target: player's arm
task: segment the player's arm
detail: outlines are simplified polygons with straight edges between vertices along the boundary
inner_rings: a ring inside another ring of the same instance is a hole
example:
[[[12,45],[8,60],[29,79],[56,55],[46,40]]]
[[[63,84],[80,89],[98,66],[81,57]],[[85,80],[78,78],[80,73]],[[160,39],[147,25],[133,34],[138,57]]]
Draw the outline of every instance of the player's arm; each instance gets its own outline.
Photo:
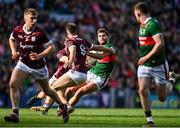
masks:
[[[94,53],[87,51],[87,53],[86,54],[91,57],[97,59],[102,59],[106,56],[110,54],[108,53],[103,53],[105,52],[101,53]]]
[[[107,48],[103,46],[97,45],[92,45],[92,47],[88,50],[91,50],[102,51],[106,53],[115,54],[116,53],[115,49],[111,47],[112,48]]]
[[[157,34],[153,36],[153,38],[156,43],[153,48],[148,54],[141,58],[140,59],[138,63],[139,65],[143,64],[154,55],[160,50],[164,48],[165,46],[163,35],[160,33],[161,34]]]
[[[68,63],[67,61],[64,65],[64,68],[70,67],[74,61],[76,56],[76,46],[74,45],[72,45],[68,48],[70,53],[69,56],[69,58]]]
[[[59,60],[59,62],[63,62],[64,63],[68,62],[68,57],[66,55],[65,48],[63,49],[58,51],[57,55],[56,55]]]
[[[19,53],[17,52],[16,45],[16,40],[12,37],[12,33],[9,39],[9,45],[11,50],[12,58],[13,59],[18,59],[19,57]]]
[[[154,35],[153,38],[156,43],[152,50],[147,54],[147,58],[150,58],[160,50],[164,48],[165,46],[164,39],[162,34],[156,34],[158,35]]]
[[[42,52],[38,54],[38,53],[32,52],[29,54],[31,55],[29,55],[31,60],[38,60],[42,58],[47,56],[55,50],[55,47],[53,43],[51,42],[46,45],[47,48]]]
[[[68,61],[68,57],[66,56],[61,56],[61,59],[60,57],[59,62],[67,63]]]

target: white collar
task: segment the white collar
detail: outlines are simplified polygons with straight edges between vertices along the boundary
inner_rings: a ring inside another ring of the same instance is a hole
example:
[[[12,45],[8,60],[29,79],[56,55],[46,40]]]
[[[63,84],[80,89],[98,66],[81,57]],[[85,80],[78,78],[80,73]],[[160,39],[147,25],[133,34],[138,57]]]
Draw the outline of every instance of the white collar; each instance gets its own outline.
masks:
[[[23,27],[24,32],[27,34],[29,34],[33,32],[35,28],[35,27],[31,30],[33,31],[27,31],[25,28],[26,24],[24,24]]]
[[[148,17],[144,22],[145,25],[151,18],[152,17]]]

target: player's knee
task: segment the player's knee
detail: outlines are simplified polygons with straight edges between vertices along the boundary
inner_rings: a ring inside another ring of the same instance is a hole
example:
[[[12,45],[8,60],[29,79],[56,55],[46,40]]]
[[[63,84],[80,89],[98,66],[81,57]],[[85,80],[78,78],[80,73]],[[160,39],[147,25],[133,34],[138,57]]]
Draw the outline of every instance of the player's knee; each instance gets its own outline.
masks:
[[[49,96],[51,92],[51,89],[49,88],[44,88],[43,90],[44,94]]]
[[[144,97],[147,97],[148,95],[148,91],[145,89],[141,89],[141,88],[138,90],[139,94],[140,95]]]
[[[159,101],[164,102],[166,101],[166,97],[158,97]]]
[[[9,82],[9,87],[12,88],[16,88],[16,86],[15,82]]]
[[[69,95],[73,94],[72,93],[72,89],[71,88],[67,88],[65,93]]]

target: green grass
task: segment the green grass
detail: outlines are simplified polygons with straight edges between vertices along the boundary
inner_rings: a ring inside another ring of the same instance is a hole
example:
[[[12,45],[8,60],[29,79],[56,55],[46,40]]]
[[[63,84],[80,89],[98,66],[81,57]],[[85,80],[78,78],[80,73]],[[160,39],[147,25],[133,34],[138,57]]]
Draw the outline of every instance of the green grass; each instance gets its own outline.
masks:
[[[72,114],[71,114],[69,122],[66,124],[63,123],[61,118],[56,116],[56,109],[51,109],[48,114],[49,115],[43,115],[42,116],[40,112],[34,112],[29,109],[21,109],[20,112],[20,123],[16,124],[10,123],[5,122],[3,118],[3,117],[11,112],[11,110],[9,109],[4,109],[0,108],[0,127],[140,127],[144,125],[146,121],[146,119],[142,110],[143,109],[76,109],[74,113]],[[153,112],[155,122],[157,127],[180,127],[180,110],[176,109],[154,109]]]

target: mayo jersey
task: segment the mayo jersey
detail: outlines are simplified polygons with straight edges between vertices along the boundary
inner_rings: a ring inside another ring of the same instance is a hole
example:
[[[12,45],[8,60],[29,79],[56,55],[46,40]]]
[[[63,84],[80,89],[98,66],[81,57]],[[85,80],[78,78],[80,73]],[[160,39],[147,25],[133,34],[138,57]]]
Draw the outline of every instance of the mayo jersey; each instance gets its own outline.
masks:
[[[116,56],[111,54],[104,57],[104,58],[96,62],[95,66],[91,68],[91,72],[92,72],[98,76],[106,78],[109,77],[113,69],[115,64]],[[108,42],[104,45],[104,46],[108,48],[112,47],[112,44]]]
[[[153,36],[157,34],[161,34],[162,32],[159,24],[158,21],[152,18],[150,18],[147,22],[145,26],[140,26],[139,35],[139,42],[140,46],[139,47],[139,51],[140,57],[142,57],[149,53],[153,48],[156,43],[153,39]],[[154,55],[143,64],[146,66],[147,66],[151,67],[163,64],[165,61],[165,53],[164,49],[159,50],[155,55]]]

